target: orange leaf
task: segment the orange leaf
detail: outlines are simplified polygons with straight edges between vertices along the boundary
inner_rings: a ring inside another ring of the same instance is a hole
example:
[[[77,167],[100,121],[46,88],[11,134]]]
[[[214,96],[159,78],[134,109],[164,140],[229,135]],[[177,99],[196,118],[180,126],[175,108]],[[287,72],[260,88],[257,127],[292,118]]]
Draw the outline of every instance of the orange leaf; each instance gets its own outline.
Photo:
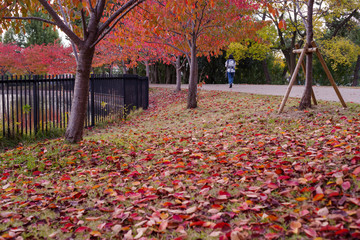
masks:
[[[324,194],[316,194],[313,199],[313,201],[318,201],[324,198]]]
[[[286,30],[286,24],[285,20],[282,19],[279,23],[278,25],[279,29],[282,29]]]

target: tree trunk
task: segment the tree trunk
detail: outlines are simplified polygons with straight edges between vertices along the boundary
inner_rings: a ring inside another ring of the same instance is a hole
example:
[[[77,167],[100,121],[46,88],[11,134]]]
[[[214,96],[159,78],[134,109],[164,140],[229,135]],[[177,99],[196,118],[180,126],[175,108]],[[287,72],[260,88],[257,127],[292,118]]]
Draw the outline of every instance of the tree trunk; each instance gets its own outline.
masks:
[[[265,58],[262,62],[262,65],[266,80],[267,85],[268,84],[271,84],[272,81],[271,78],[269,71],[268,66],[266,59]]]
[[[153,82],[156,83],[160,83],[159,78],[158,69],[158,65],[156,62],[153,66],[152,64],[153,68]]]
[[[299,105],[299,109],[301,110],[312,107],[311,106],[311,99],[312,87],[313,65],[313,55],[310,51],[306,56],[306,75],[305,90]],[[307,43],[304,48],[308,48],[313,40],[313,8],[314,0],[309,0],[308,3],[307,27],[306,30],[307,34],[306,41],[307,39]]]
[[[360,55],[358,55],[358,57],[354,72],[354,74],[352,86],[358,86],[359,73],[360,69]]]
[[[196,53],[196,45],[194,40],[193,43],[191,47],[190,65],[190,69],[189,84],[188,91],[187,108],[189,109],[198,107],[197,106],[197,92],[198,72],[198,65]]]
[[[171,70],[170,65],[165,65],[165,70],[166,68],[165,73],[165,83],[167,84],[171,84]]]
[[[72,143],[78,142],[82,139],[85,119],[86,117],[86,111],[88,103],[89,87],[89,80],[92,62],[94,54],[95,48],[87,48],[80,50],[78,57],[79,62],[78,63],[76,73],[74,90],[74,94],[72,102],[72,106],[68,123],[67,129],[65,135],[66,140]]]
[[[176,61],[176,88],[175,90],[176,92],[180,92],[181,90],[181,60],[180,56],[177,56]]]
[[[150,70],[149,61],[145,61],[146,73],[146,78],[147,76],[151,84],[150,74]]]

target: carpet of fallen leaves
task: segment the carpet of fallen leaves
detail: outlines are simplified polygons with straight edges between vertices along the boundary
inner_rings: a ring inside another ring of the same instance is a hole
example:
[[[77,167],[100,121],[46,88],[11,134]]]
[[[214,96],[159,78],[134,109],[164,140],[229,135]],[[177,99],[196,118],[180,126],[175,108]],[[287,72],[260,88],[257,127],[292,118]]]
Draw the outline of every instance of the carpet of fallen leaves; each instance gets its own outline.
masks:
[[[199,108],[192,110],[186,109],[186,92],[175,93],[171,90],[151,89],[149,110],[134,112],[126,122],[110,123],[104,127],[88,130],[83,141],[78,144],[67,144],[61,139],[49,140],[7,151],[0,155],[0,239],[232,239],[360,239],[360,126],[359,105],[353,104],[347,109],[342,109],[340,104],[326,102],[306,111],[297,111],[298,99],[290,99],[282,115],[275,114],[282,98],[278,97],[225,92],[199,91]]]

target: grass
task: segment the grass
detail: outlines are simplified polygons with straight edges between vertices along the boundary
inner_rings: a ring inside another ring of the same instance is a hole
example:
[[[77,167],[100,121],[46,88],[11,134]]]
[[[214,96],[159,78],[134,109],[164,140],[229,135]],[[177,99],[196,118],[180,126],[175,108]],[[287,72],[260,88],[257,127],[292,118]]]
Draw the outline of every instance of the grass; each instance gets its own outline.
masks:
[[[278,115],[276,110],[281,101],[280,97],[224,92],[200,91],[199,108],[191,110],[186,109],[186,91],[176,94],[170,90],[152,89],[150,109],[136,111],[128,115],[127,121],[115,121],[87,130],[83,141],[77,144],[68,144],[59,138],[28,143],[0,154],[0,176],[2,183],[0,190],[0,206],[3,212],[0,218],[0,236],[7,239],[13,233],[25,238],[122,239],[128,238],[159,239],[216,239],[227,234],[244,238],[301,239],[312,238],[312,229],[319,237],[336,239],[356,237],[357,231],[353,226],[359,208],[355,200],[339,203],[344,195],[349,199],[358,199],[359,177],[354,171],[358,166],[358,155],[359,104],[349,104],[349,108],[343,109],[339,103],[323,102],[308,111],[297,111],[298,99],[289,99],[284,114]],[[325,207],[333,214],[347,214],[347,219],[333,218],[324,220],[337,231],[322,231],[320,225],[311,224],[319,220],[318,210]],[[291,227],[291,222],[299,221],[302,225],[296,235]],[[323,198],[313,199],[320,190],[324,193]]]

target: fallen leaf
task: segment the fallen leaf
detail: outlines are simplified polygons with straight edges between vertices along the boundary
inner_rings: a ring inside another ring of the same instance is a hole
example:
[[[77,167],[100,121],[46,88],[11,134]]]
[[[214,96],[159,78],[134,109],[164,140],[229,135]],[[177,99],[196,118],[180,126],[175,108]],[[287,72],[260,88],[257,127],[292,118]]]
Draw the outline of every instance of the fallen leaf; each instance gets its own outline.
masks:
[[[300,227],[301,229],[302,224],[298,221],[293,221],[290,223],[290,227],[294,233],[294,234],[298,234],[299,232]]]

